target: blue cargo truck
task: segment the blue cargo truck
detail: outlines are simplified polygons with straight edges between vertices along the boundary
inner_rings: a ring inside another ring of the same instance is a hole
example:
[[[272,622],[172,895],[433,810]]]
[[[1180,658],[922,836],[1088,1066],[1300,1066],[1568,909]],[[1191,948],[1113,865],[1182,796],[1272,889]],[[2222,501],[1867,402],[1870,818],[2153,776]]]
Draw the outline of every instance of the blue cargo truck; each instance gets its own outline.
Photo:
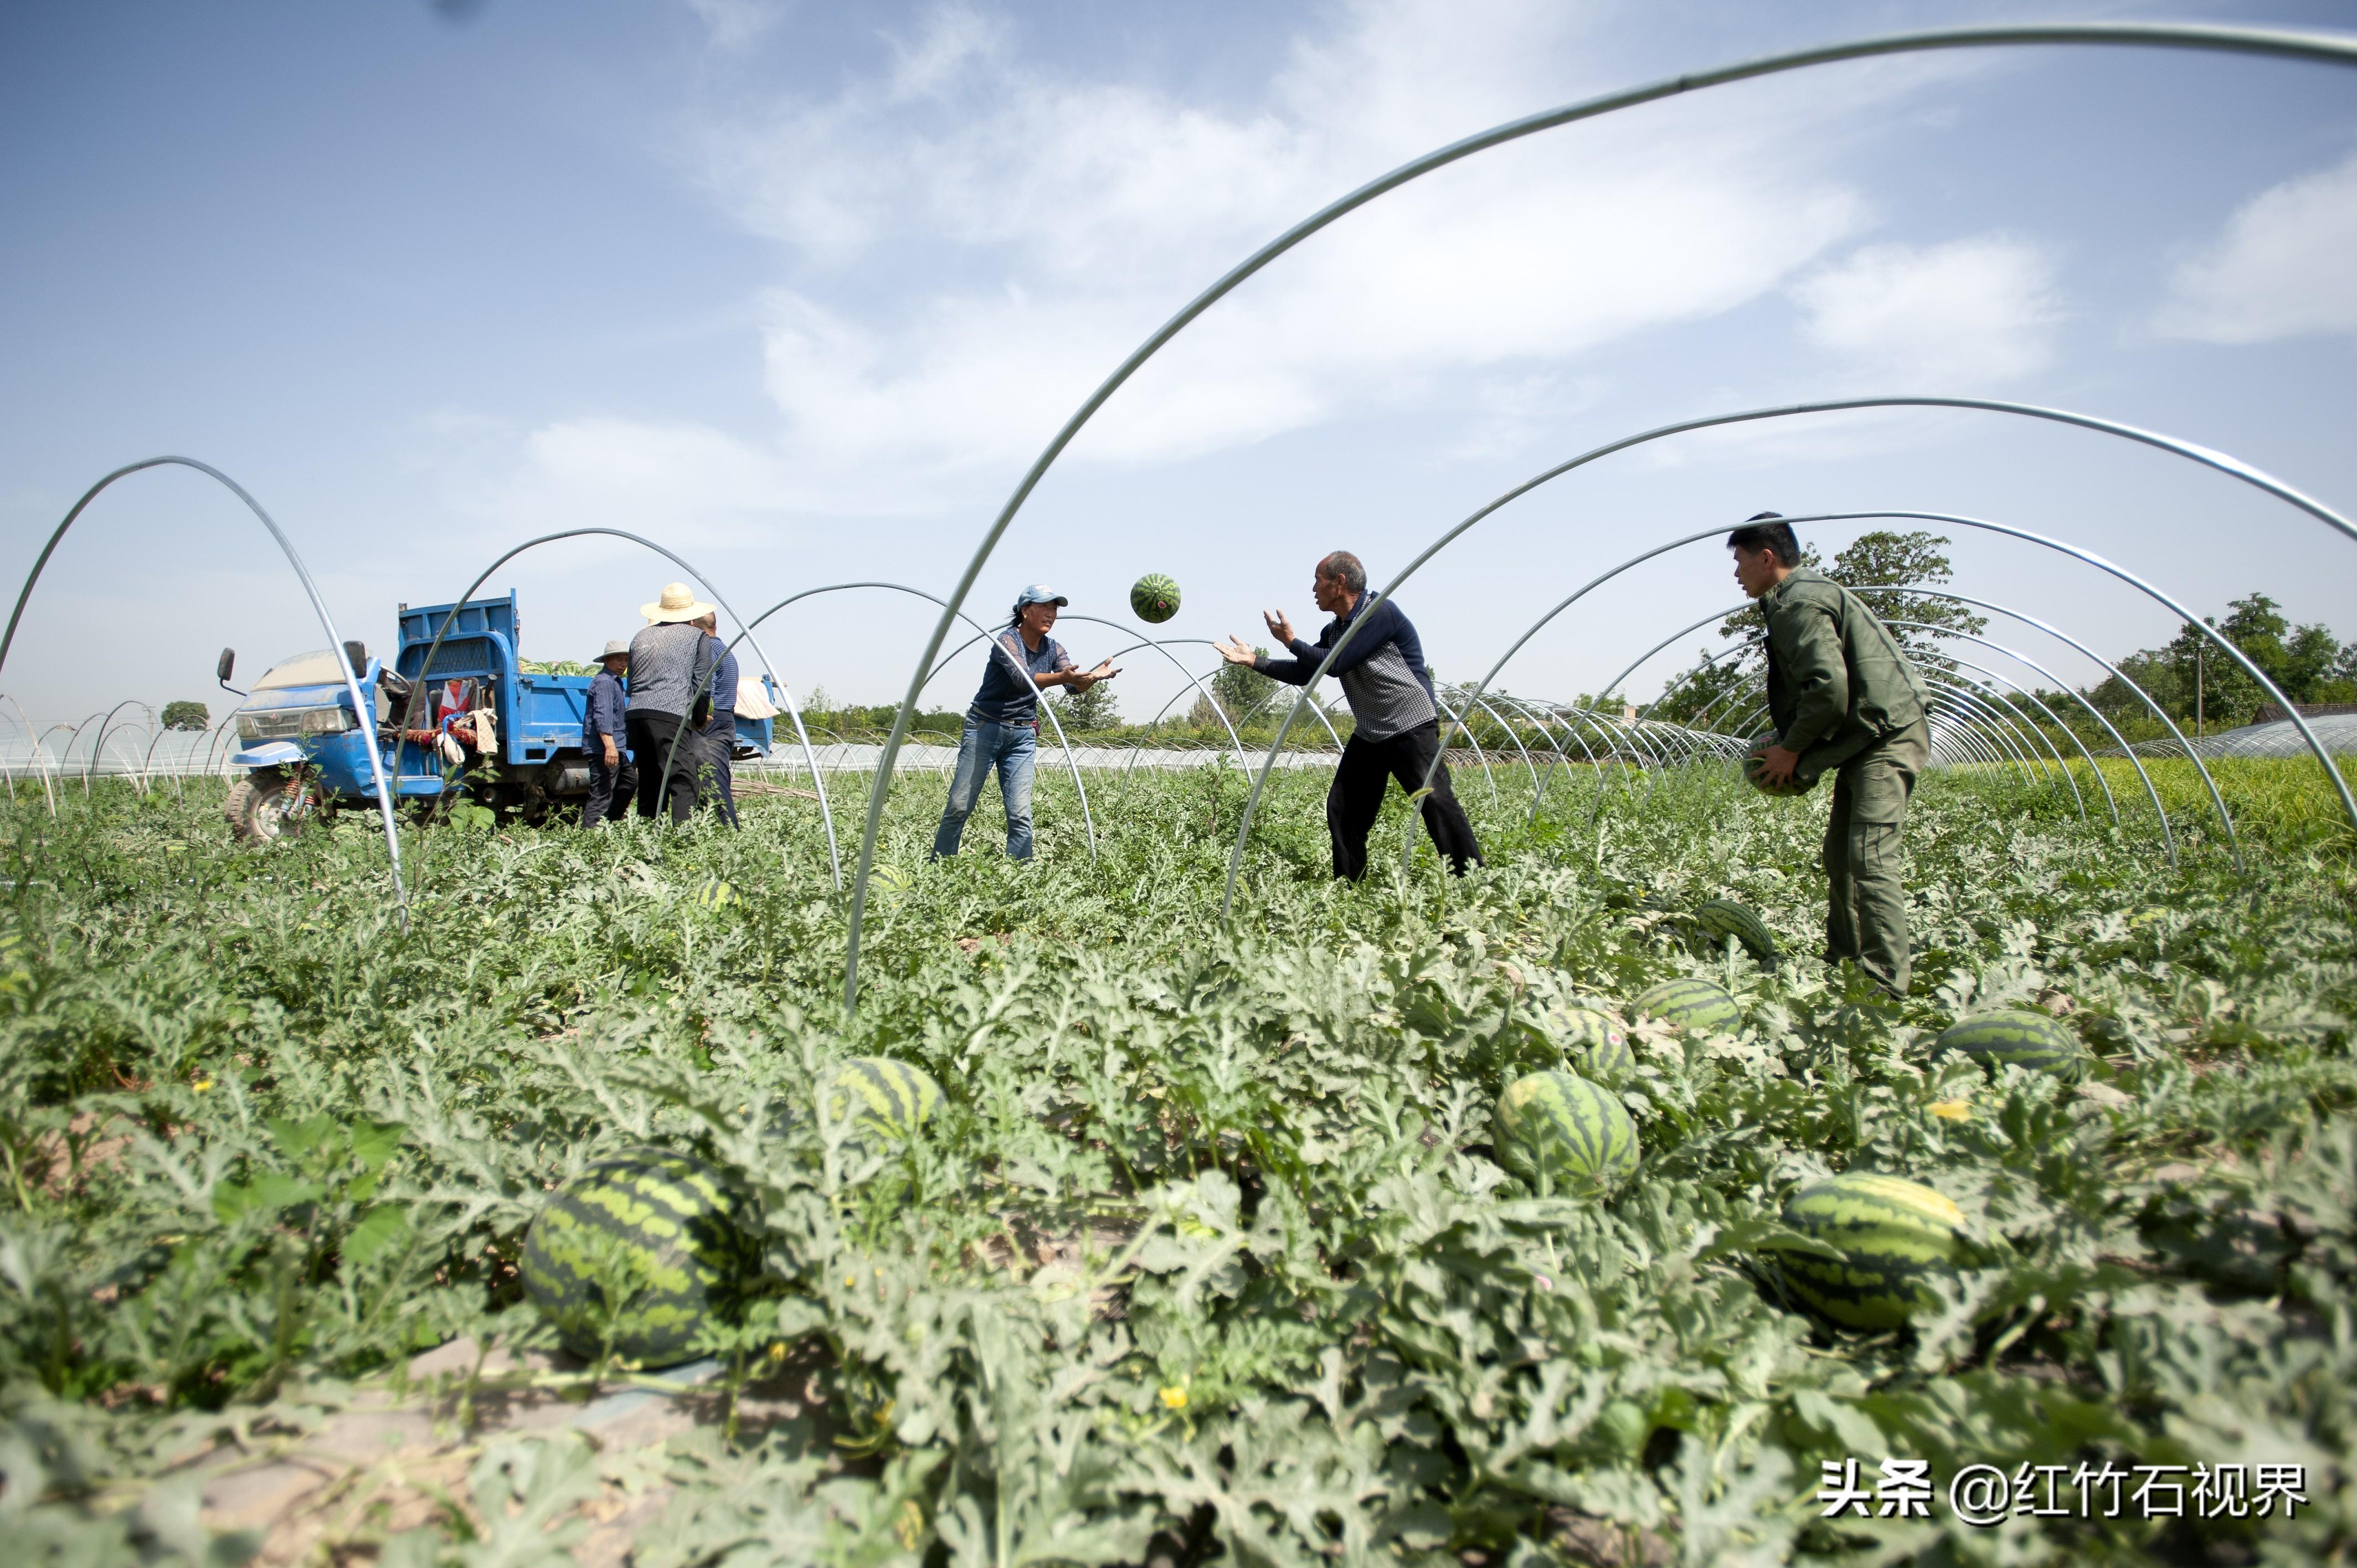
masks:
[[[388,786],[399,799],[426,808],[463,800],[533,823],[586,799],[591,779],[580,736],[592,676],[527,672],[519,656],[519,618],[513,592],[502,598],[399,609],[397,642],[389,666],[356,640],[343,645],[370,711]],[[367,739],[333,650],[283,660],[263,675],[234,715],[241,749],[229,760],[248,772],[228,794],[226,814],[237,838],[256,843],[290,836],[343,809],[376,805]],[[772,722],[738,715],[737,757],[766,757],[772,742]],[[218,672],[224,686],[233,672],[234,653],[224,650]],[[765,674],[759,684],[773,705],[777,693]],[[438,633],[430,671],[423,663]]]

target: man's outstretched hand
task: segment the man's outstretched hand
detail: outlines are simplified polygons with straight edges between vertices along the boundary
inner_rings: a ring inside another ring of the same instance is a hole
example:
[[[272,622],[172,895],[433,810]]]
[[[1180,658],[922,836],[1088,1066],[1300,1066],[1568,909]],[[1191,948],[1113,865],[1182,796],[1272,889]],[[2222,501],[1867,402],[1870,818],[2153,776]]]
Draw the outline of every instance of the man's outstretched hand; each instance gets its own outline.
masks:
[[[1250,666],[1254,665],[1257,657],[1253,649],[1243,643],[1242,639],[1232,636],[1228,640],[1215,642],[1213,646],[1228,663]]]
[[[1289,649],[1295,639],[1294,629],[1289,620],[1282,611],[1264,611],[1264,619],[1272,636],[1280,647]]]

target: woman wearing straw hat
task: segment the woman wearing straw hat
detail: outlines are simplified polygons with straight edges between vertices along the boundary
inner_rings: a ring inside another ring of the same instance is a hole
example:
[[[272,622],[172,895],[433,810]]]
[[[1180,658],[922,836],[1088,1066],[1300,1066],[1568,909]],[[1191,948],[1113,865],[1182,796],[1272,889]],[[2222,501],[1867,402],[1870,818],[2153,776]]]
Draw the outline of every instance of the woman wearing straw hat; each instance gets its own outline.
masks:
[[[632,639],[629,650],[630,678],[626,728],[638,771],[637,808],[640,818],[654,818],[667,795],[671,818],[675,824],[687,822],[697,801],[696,770],[703,750],[692,718],[712,674],[709,641],[695,622],[716,607],[698,601],[686,585],[675,582],[665,585],[658,601],[640,607],[650,625]]]

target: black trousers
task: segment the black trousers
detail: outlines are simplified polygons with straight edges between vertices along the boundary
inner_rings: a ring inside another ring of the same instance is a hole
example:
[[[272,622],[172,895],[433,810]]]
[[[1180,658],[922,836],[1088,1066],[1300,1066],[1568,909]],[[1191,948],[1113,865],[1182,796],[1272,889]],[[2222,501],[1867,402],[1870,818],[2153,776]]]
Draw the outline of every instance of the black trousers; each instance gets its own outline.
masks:
[[[705,751],[700,763],[699,789],[703,803],[712,809],[732,828],[739,826],[733,799],[733,755],[736,735],[733,714],[716,719],[703,731],[700,738]]]
[[[600,747],[588,754],[590,782],[588,796],[583,806],[582,825],[588,828],[627,813],[637,783],[631,758],[626,752],[619,756],[617,766],[608,768]]]
[[[626,725],[638,774],[637,810],[640,818],[654,818],[663,807],[667,789],[670,816],[674,824],[687,822],[697,801],[697,770],[705,751],[695,730],[683,727],[683,715],[632,709],[626,714]]]
[[[1326,803],[1336,877],[1356,880],[1366,871],[1368,837],[1381,810],[1388,780],[1396,778],[1404,790],[1411,793],[1424,787],[1426,769],[1431,767],[1439,746],[1437,720],[1376,742],[1354,736],[1345,746]],[[1466,814],[1454,795],[1445,761],[1433,770],[1430,793],[1419,803],[1423,821],[1437,849],[1448,860],[1453,874],[1462,875],[1469,864],[1480,864],[1480,853]]]

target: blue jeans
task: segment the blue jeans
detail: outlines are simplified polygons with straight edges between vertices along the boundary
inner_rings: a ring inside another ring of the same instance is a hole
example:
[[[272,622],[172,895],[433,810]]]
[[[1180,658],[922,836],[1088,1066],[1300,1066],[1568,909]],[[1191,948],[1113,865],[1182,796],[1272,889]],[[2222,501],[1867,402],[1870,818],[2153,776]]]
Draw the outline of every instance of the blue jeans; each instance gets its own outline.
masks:
[[[1031,801],[1037,736],[1036,727],[984,721],[968,716],[963,723],[957,764],[932,852],[935,858],[956,855],[965,822],[974,810],[985,782],[994,767],[998,770],[1006,819],[1006,854],[1015,860],[1028,860],[1033,853]]]

